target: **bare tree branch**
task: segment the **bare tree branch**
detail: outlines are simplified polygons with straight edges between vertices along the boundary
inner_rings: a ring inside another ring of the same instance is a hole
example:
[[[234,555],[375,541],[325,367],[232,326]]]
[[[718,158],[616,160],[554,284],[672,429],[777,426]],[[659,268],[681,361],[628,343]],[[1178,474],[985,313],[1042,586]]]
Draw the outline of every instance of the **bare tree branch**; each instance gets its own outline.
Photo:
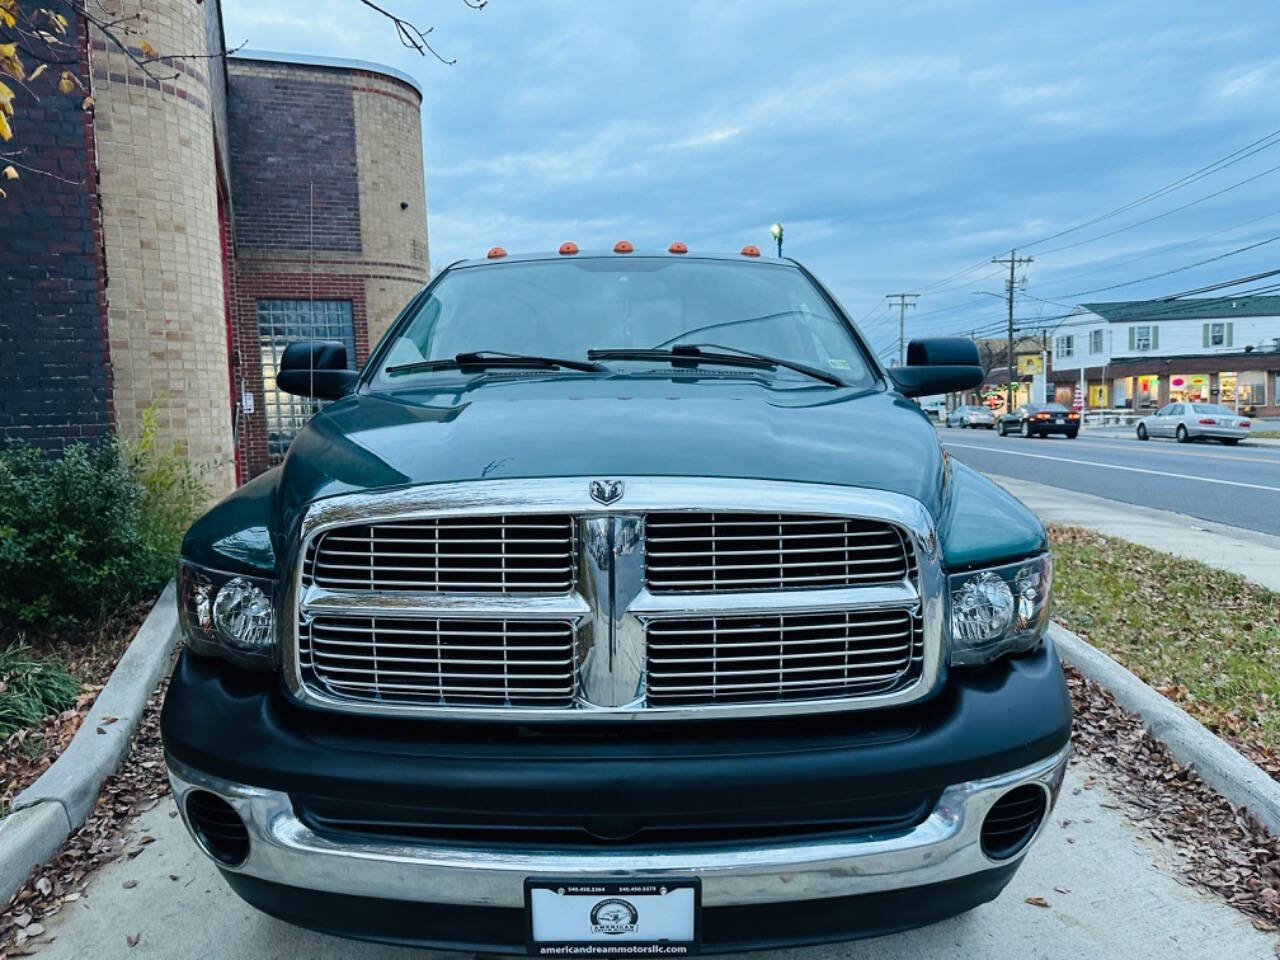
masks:
[[[446,59],[429,42],[428,37],[433,31],[435,27],[421,27],[370,0],[358,0],[365,6],[373,10],[391,21],[403,46],[414,50],[422,56],[429,54],[443,64],[451,66],[456,63],[456,59]],[[489,0],[462,0],[468,8],[478,11],[483,9]]]

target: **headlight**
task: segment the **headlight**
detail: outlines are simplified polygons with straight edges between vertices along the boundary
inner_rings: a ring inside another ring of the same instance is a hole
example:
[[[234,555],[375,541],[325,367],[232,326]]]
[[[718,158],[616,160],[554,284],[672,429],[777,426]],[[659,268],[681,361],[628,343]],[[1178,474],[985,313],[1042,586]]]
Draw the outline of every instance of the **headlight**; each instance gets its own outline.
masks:
[[[954,575],[950,579],[952,665],[981,665],[1007,654],[1030,650],[1039,643],[1048,620],[1051,579],[1051,557],[1047,553],[1019,563]]]
[[[196,653],[220,657],[245,666],[269,669],[275,665],[276,635],[274,612],[274,580],[230,574],[182,562],[179,566],[179,620],[187,643]]]

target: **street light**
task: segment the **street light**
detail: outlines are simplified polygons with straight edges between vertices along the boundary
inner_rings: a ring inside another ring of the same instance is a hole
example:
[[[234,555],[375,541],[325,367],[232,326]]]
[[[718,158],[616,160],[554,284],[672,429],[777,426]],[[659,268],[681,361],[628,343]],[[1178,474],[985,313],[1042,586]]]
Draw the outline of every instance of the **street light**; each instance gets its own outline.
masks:
[[[777,255],[781,259],[782,253],[782,248],[784,229],[780,223],[775,222],[770,228],[769,231],[776,243]]]

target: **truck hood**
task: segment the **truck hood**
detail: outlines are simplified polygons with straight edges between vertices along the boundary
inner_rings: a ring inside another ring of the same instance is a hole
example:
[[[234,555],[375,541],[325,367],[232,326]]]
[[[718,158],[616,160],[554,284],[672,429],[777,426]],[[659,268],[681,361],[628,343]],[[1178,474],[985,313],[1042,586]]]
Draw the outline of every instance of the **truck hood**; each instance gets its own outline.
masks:
[[[738,377],[622,377],[601,379],[576,376],[496,377],[470,389],[463,383],[399,392],[355,395],[326,407],[296,438],[284,462],[278,494],[286,525],[311,500],[347,492],[433,483],[508,478],[649,475],[745,478],[829,483],[891,491],[917,498],[936,516],[942,506],[943,458],[933,427],[913,402],[885,390],[844,389],[749,374]]]

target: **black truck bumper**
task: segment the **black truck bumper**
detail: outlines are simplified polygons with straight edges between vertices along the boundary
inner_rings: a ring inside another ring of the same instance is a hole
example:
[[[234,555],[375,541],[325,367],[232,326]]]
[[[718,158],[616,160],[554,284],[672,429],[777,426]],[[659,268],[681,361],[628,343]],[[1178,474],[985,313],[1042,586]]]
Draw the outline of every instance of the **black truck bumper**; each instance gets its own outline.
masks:
[[[870,936],[933,922],[995,898],[1012,876],[1055,799],[1066,761],[1072,714],[1060,666],[1049,644],[1037,652],[976,671],[954,672],[938,696],[906,709],[771,721],[632,724],[624,727],[534,729],[530,727],[363,718],[315,713],[289,702],[270,675],[252,675],[184,653],[171,683],[161,719],[166,755],[183,819],[239,895],[264,911],[304,926],[364,939],[496,953],[526,953],[526,879],[699,880],[701,952],[713,953]],[[1011,809],[1025,820],[1023,835],[1008,835]]]

